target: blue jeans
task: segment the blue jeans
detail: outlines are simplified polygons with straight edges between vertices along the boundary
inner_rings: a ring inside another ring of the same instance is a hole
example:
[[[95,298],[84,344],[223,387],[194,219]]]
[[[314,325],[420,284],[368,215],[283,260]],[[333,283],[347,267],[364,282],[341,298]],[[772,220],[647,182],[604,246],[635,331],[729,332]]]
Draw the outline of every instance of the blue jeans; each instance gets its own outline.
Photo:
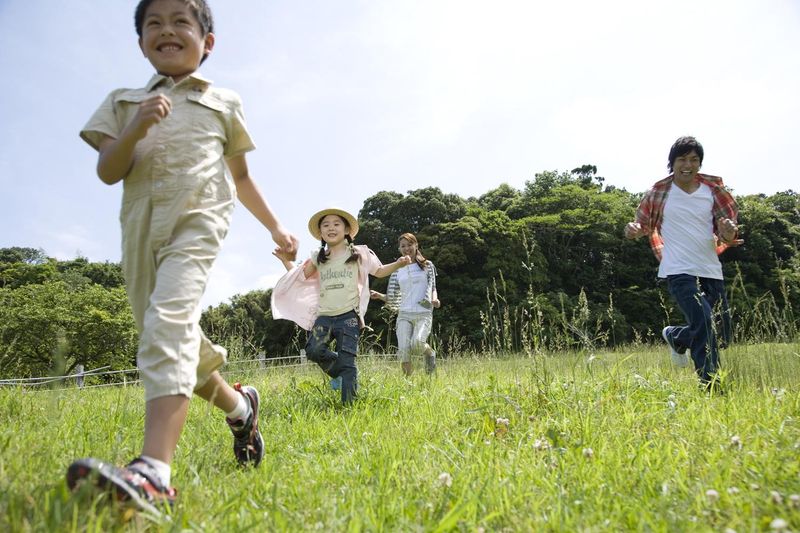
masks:
[[[726,345],[731,339],[731,326],[730,313],[723,280],[700,277],[686,274],[667,276],[668,290],[685,316],[688,325],[671,327],[669,334],[677,348],[689,348],[696,371],[702,382],[709,382],[719,367],[719,353],[718,338]],[[715,317],[715,308],[719,305],[719,315]],[[718,327],[714,327],[716,322],[720,323]]]
[[[358,316],[354,310],[337,316],[318,316],[309,334],[305,350],[308,359],[317,363],[332,378],[342,377],[341,396],[343,404],[350,403],[355,397],[357,390],[357,369],[355,361],[360,330]],[[332,351],[329,347],[331,340],[335,340],[336,351]]]

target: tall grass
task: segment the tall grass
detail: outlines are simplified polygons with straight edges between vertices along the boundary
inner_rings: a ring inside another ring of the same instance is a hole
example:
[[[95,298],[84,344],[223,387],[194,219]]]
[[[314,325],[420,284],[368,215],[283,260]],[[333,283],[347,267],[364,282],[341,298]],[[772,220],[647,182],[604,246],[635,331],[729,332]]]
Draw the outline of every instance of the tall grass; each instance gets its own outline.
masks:
[[[74,458],[91,455],[123,464],[140,451],[143,419],[142,390],[138,387],[52,391],[0,390],[0,531],[192,530],[197,531],[622,531],[759,531],[783,524],[790,530],[800,530],[800,395],[796,378],[800,373],[800,344],[735,345],[724,352],[726,395],[701,393],[692,371],[671,368],[666,350],[643,347],[556,356],[452,357],[441,362],[436,376],[402,377],[396,364],[365,356],[361,361],[361,399],[344,409],[320,372],[312,366],[242,370],[228,377],[258,386],[264,403],[261,421],[267,453],[259,469],[237,468],[223,415],[195,399],[173,465],[173,482],[180,490],[179,504],[168,523],[137,514],[129,523],[102,497],[89,492],[67,493],[63,479],[65,468]]]

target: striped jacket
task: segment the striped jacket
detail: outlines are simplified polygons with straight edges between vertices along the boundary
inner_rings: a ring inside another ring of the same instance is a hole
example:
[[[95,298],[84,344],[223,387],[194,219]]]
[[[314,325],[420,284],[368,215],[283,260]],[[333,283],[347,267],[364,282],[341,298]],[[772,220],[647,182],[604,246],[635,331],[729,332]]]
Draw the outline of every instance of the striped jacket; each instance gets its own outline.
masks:
[[[389,279],[386,295],[386,304],[389,309],[395,312],[398,311],[402,302],[402,294],[398,276],[399,270],[392,273]],[[428,260],[426,266],[427,282],[426,299],[419,303],[424,307],[432,310],[432,303],[433,295],[436,290],[436,270],[432,261]]]
[[[649,237],[650,245],[655,256],[661,261],[664,243],[660,233],[664,208],[673,179],[673,174],[653,184],[652,188],[646,193],[637,209],[636,220]],[[736,222],[738,218],[738,209],[735,199],[725,188],[721,177],[702,174],[697,174],[697,181],[710,187],[713,199],[713,228],[717,243],[716,250],[718,255],[728,248],[740,244],[735,240],[728,243],[722,241],[717,232],[717,219],[728,218]]]

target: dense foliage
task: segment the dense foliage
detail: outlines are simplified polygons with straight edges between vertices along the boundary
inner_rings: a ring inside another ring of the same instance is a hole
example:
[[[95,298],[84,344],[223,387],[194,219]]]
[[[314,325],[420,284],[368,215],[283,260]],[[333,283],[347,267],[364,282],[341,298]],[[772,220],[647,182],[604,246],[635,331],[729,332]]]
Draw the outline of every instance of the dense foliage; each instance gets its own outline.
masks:
[[[370,246],[385,263],[397,258],[397,237],[404,232],[416,233],[425,255],[436,263],[442,308],[435,313],[434,342],[442,354],[462,350],[505,351],[563,350],[578,347],[616,346],[627,342],[657,339],[661,327],[680,315],[656,277],[657,263],[645,240],[629,241],[622,238],[623,226],[632,219],[641,196],[606,184],[593,165],[585,165],[569,172],[543,171],[519,190],[504,183],[476,198],[465,199],[431,187],[406,192],[380,192],[366,199],[358,215],[362,226],[356,242]],[[122,275],[118,264],[88,262],[84,257],[62,262],[47,257],[44,251],[27,248],[0,248],[0,375],[35,375],[61,366],[68,370],[81,362],[91,367],[106,365],[132,365],[135,355],[135,330],[122,294]],[[745,245],[725,252],[721,257],[737,328],[735,340],[784,340],[797,337],[800,302],[800,194],[788,191],[775,194],[739,196],[740,226]],[[269,290],[255,290],[205,311],[200,323],[211,339],[229,344],[235,339],[244,357],[296,354],[304,344],[304,334],[290,322],[271,320]],[[392,316],[374,302],[366,318],[372,329],[364,338],[370,349],[390,349],[394,339]],[[383,291],[387,279],[373,280],[373,287]]]

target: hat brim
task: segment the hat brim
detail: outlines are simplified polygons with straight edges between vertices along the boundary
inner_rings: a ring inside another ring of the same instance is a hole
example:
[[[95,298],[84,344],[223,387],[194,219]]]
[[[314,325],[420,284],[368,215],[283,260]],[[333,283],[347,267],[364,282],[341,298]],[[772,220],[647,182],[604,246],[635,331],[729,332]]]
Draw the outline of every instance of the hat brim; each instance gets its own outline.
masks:
[[[310,218],[308,225],[309,231],[314,238],[318,240],[322,239],[319,226],[321,219],[328,215],[334,214],[339,216],[346,220],[350,228],[349,235],[354,239],[359,230],[358,220],[351,214],[341,209],[335,208],[330,208],[319,211]]]

